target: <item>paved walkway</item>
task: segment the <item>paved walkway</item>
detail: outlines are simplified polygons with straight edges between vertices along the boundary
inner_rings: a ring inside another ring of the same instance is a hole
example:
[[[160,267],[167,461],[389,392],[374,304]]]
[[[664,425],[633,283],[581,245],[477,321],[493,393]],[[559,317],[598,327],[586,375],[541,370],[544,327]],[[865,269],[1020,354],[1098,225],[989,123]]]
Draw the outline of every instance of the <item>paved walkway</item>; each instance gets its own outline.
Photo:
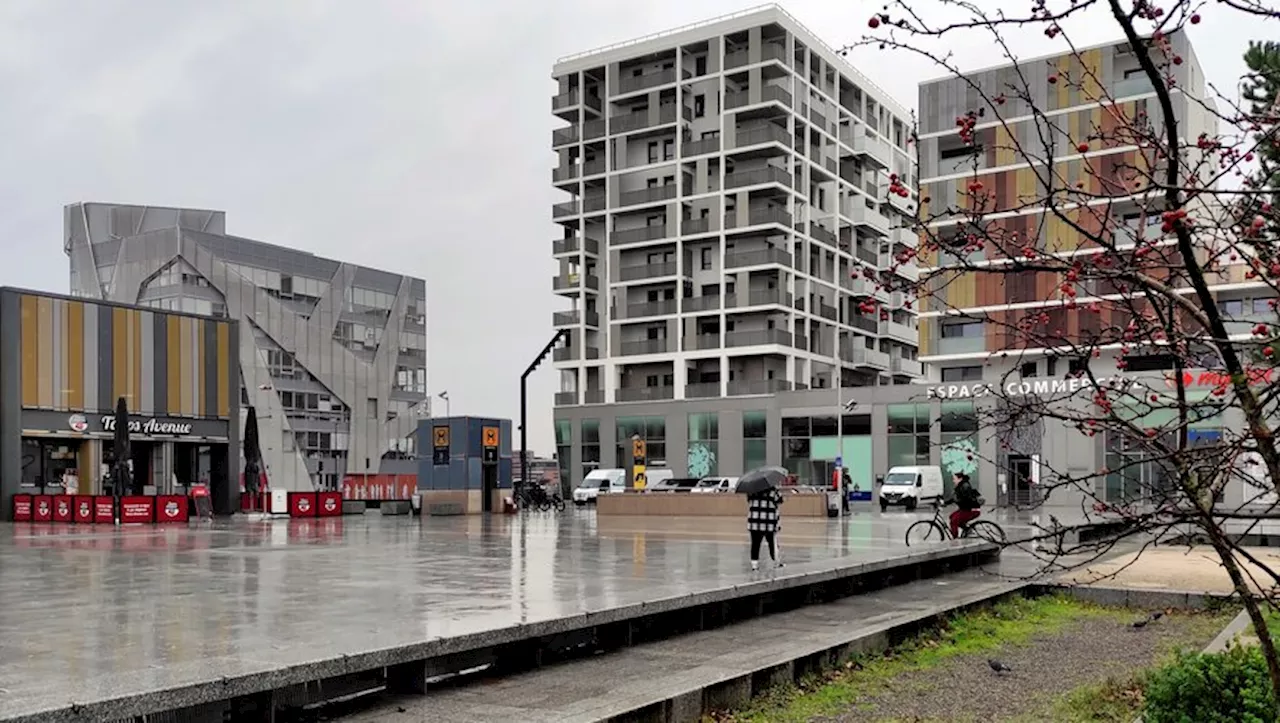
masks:
[[[1148,549],[1138,552],[1132,552],[1062,575],[1060,581],[1083,585],[1218,594],[1232,594],[1233,590],[1228,576],[1216,552],[1211,547],[1172,547]],[[1280,575],[1280,550],[1273,548],[1248,548],[1248,552],[1273,571]],[[1270,590],[1277,588],[1274,579],[1262,569],[1242,559],[1241,564],[1257,583],[1252,587]]]
[[[530,624],[734,588],[753,580],[746,565],[745,532],[701,530],[702,521],[692,520],[682,534],[635,530],[597,531],[594,513],[516,517],[384,518],[379,516],[313,521],[220,521],[203,526],[110,528],[13,524],[0,526],[0,640],[0,719],[81,703],[169,691],[210,681],[248,680],[276,670],[468,635],[485,635]],[[881,528],[891,523],[871,520],[864,536],[838,524],[783,522],[784,577],[887,560],[908,553]]]

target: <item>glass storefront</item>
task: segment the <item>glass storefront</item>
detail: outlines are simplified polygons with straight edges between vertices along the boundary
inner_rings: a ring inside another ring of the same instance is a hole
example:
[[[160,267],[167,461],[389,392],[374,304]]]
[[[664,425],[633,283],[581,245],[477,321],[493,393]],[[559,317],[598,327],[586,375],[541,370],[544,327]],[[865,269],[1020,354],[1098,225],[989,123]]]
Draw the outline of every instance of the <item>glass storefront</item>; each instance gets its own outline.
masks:
[[[928,465],[930,460],[930,405],[926,403],[887,404],[888,426],[888,467]]]
[[[598,419],[583,419],[582,424],[582,457],[582,473],[583,477],[601,466],[601,449],[599,431],[600,424]]]
[[[799,484],[830,485],[838,457],[850,473],[852,483],[861,490],[870,489],[873,479],[871,456],[871,417],[865,413],[841,416],[784,417],[782,427],[784,459],[784,467],[797,476]]]
[[[979,476],[978,435],[979,420],[973,401],[945,401],[941,403],[940,428],[940,459],[946,493],[950,496],[953,486],[952,475],[959,473],[967,474],[975,488],[981,489]]]
[[[642,417],[621,417],[617,418],[616,458],[621,466],[628,467],[631,456],[631,448],[632,440],[637,437],[645,441],[647,449],[647,464],[651,467],[667,467],[667,454],[665,442],[665,418],[661,416],[644,416]]]
[[[704,477],[718,475],[718,443],[719,433],[718,414],[711,412],[706,413],[693,413],[688,415],[688,431],[687,472],[689,477]]]
[[[743,413],[743,465],[742,470],[745,472],[765,465],[767,458],[767,413],[763,411],[748,411]]]
[[[572,426],[568,420],[556,420],[555,428],[556,446],[556,457],[559,470],[560,482],[562,493],[569,489],[569,485],[572,478],[571,474]]]

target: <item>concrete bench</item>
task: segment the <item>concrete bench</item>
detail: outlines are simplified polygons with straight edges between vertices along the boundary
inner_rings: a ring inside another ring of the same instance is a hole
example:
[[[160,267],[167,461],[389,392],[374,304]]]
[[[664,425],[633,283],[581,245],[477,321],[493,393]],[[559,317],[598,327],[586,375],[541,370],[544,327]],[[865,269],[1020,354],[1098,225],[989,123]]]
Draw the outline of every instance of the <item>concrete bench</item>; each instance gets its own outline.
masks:
[[[380,504],[380,511],[382,515],[406,515],[410,514],[410,503],[407,501],[382,501]]]
[[[433,503],[428,506],[428,514],[432,516],[452,516],[463,515],[465,512],[462,504],[453,502],[447,503]]]
[[[358,500],[344,500],[342,504],[342,515],[364,514],[367,505],[362,501]]]

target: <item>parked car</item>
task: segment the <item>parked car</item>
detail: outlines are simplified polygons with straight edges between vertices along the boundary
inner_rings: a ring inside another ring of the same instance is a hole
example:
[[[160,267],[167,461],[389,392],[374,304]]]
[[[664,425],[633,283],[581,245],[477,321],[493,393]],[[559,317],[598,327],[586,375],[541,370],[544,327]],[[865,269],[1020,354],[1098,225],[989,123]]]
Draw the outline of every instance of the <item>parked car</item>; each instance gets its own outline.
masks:
[[[696,486],[699,480],[696,478],[672,478],[664,481],[658,485],[647,487],[648,491],[656,493],[687,493],[692,491]]]
[[[699,480],[697,485],[690,491],[694,493],[705,493],[734,492],[738,481],[738,477],[706,477]]]
[[[884,482],[880,489],[880,506],[883,512],[891,505],[902,505],[909,511],[914,509],[922,502],[932,501],[939,505],[943,502],[945,491],[941,469],[936,466],[905,466],[891,468],[885,477]]]
[[[578,487],[573,490],[573,502],[579,506],[595,502],[599,494],[620,493],[626,489],[626,472],[622,469],[616,468],[614,469],[596,469],[586,475]]]

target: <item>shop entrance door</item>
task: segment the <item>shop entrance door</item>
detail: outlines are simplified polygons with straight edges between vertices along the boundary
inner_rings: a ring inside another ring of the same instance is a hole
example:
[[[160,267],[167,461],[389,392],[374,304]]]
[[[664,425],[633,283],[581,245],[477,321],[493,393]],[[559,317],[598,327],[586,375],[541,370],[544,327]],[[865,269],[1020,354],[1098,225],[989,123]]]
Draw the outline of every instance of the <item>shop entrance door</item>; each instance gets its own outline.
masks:
[[[498,487],[498,465],[495,463],[484,463],[482,467],[482,510],[487,513],[493,511],[493,502],[494,494]]]
[[[1006,505],[1014,507],[1024,507],[1034,504],[1035,489],[1032,483],[1033,479],[1033,460],[1030,456],[1012,455],[1008,458],[1009,467],[1008,474],[1009,491]]]

